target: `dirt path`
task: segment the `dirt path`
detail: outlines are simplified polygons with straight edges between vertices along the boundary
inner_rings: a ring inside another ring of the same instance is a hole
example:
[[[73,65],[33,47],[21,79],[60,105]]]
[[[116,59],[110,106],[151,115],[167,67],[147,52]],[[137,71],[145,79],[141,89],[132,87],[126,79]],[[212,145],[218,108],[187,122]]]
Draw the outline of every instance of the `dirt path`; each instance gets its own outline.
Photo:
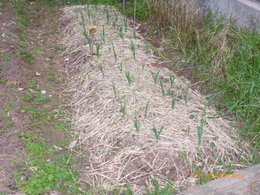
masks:
[[[59,31],[58,20],[59,12],[57,8],[36,3],[28,4],[22,1],[13,4],[9,3],[1,3],[0,17],[0,101],[0,193],[8,194],[20,191],[30,194],[37,194],[47,190],[67,191],[68,192],[78,184],[72,179],[75,170],[69,168],[70,162],[67,155],[71,154],[64,148],[70,143],[71,135],[69,126],[70,120],[68,107],[66,107],[66,97],[60,95],[66,86],[62,69],[63,59],[61,58],[62,48],[59,43]],[[62,181],[67,184],[60,183],[57,187],[57,183]],[[68,186],[69,182],[73,183]]]

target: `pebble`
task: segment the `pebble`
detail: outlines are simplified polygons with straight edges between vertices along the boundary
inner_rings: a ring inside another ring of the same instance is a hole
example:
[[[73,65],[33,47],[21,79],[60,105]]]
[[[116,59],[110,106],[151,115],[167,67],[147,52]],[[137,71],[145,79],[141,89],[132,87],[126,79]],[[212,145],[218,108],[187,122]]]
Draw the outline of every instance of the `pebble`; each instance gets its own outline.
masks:
[[[45,90],[41,90],[41,94],[46,94],[48,92]]]
[[[71,149],[75,147],[77,143],[77,141],[75,140],[73,141],[69,144],[69,148]]]

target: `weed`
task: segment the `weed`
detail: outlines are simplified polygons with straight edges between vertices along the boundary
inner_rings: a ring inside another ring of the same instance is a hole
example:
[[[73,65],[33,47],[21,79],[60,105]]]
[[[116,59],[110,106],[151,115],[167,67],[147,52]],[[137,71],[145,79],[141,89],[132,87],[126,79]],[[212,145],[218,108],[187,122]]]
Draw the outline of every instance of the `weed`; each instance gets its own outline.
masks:
[[[39,90],[39,86],[37,82],[34,80],[30,82],[27,86],[27,88],[34,89],[35,90]]]
[[[173,187],[173,184],[171,182],[165,186],[166,187],[161,188],[159,183],[158,181],[154,179],[152,182],[154,187],[154,189],[153,190],[147,189],[145,190],[147,191],[145,195],[172,195],[177,193],[177,189],[176,191]]]
[[[56,127],[57,129],[61,131],[65,131],[69,125],[70,125],[71,121],[64,121],[62,122],[57,124]]]
[[[40,139],[31,134],[22,133],[22,138],[25,144],[27,151],[31,153],[30,160],[24,166],[23,171],[15,173],[15,177],[17,180],[17,185],[27,194],[41,194],[49,190],[54,190],[69,193],[67,192],[76,193],[79,186],[75,182],[79,175],[71,171],[70,165],[66,165],[65,161],[67,160],[66,158],[59,160],[52,158],[48,163],[42,158],[54,153],[52,148],[47,144],[45,140]],[[20,179],[26,177],[26,180]]]
[[[32,53],[27,51],[28,50],[22,49],[16,54],[20,56],[23,61],[27,64],[33,64],[35,60],[35,54]]]
[[[7,62],[11,61],[11,60],[10,56],[6,55],[2,55],[4,56],[0,56],[1,57],[3,61]]]
[[[48,74],[47,80],[50,81],[54,82],[55,83],[60,83],[61,81],[61,79],[59,73],[58,73],[54,71],[49,71]]]
[[[37,93],[28,93],[24,95],[22,99],[25,102],[30,102],[34,104],[35,105],[41,105],[46,103],[50,101],[50,98],[42,95],[43,94]]]
[[[0,80],[0,84],[4,85],[5,83],[6,85],[7,80]]]

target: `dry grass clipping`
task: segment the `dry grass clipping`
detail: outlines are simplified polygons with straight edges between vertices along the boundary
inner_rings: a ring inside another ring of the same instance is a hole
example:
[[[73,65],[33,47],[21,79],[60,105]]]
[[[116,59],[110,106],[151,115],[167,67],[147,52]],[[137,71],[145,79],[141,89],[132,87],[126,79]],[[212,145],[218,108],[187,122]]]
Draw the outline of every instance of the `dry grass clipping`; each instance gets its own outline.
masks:
[[[113,8],[102,6],[74,6],[64,8],[62,20],[65,24],[63,44],[66,48],[64,55],[70,60],[67,64],[68,69],[78,71],[69,71],[69,77],[71,86],[69,91],[75,93],[71,103],[75,112],[73,125],[79,134],[78,144],[81,149],[80,155],[85,155],[86,164],[82,174],[82,179],[97,189],[106,189],[111,190],[118,186],[123,186],[129,182],[132,184],[132,189],[138,194],[144,193],[145,187],[151,187],[152,179],[156,178],[163,186],[172,177],[175,187],[182,188],[195,182],[190,176],[195,167],[204,172],[221,171],[224,169],[218,159],[227,159],[225,154],[229,153],[229,159],[233,159],[241,150],[237,147],[235,130],[230,127],[227,121],[221,118],[209,119],[217,113],[213,108],[206,106],[207,100],[198,92],[189,88],[189,82],[177,77],[174,73],[166,68],[150,66],[160,62],[140,35],[135,39],[133,35],[133,28],[125,29],[124,17]],[[80,12],[84,15],[86,28],[94,24],[98,27],[98,31],[93,40],[93,52],[96,52],[96,43],[100,44],[100,57],[93,54],[83,33],[82,21]],[[202,136],[201,152],[198,152],[198,128],[201,124],[204,109],[207,117]],[[156,138],[153,130],[154,126],[159,130],[163,127],[161,134]],[[119,32],[120,27],[124,29],[124,39],[120,38]],[[155,75],[160,70],[156,85],[151,74]],[[132,75],[130,85],[126,76],[127,72]],[[170,76],[176,78],[171,88]],[[135,123],[141,124],[140,130],[135,127]],[[172,99],[176,100],[174,110],[172,106]],[[133,45],[136,49],[135,59],[133,53]],[[103,32],[103,25],[106,37],[104,43]],[[161,84],[166,94],[163,97]],[[171,95],[167,95],[168,89],[172,90]],[[107,13],[109,13],[109,22],[107,22]],[[118,18],[116,24],[112,23]]]

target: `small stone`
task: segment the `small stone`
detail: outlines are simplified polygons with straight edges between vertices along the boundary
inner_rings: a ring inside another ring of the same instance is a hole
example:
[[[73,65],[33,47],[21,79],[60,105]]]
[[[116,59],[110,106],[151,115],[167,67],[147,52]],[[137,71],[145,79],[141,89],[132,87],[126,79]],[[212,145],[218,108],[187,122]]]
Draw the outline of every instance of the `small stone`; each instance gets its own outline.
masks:
[[[37,92],[33,89],[28,89],[30,92],[35,93]]]
[[[58,150],[62,150],[62,148],[55,145],[54,144],[54,148]]]
[[[41,94],[46,94],[48,92],[45,90],[41,90]]]
[[[36,167],[31,167],[29,168],[33,171],[37,171],[39,169]]]
[[[77,143],[77,141],[75,140],[69,144],[69,148],[71,149],[75,147]]]
[[[23,91],[25,89],[23,88],[18,88],[18,91]]]
[[[69,61],[69,58],[65,58],[64,61],[67,62]]]

